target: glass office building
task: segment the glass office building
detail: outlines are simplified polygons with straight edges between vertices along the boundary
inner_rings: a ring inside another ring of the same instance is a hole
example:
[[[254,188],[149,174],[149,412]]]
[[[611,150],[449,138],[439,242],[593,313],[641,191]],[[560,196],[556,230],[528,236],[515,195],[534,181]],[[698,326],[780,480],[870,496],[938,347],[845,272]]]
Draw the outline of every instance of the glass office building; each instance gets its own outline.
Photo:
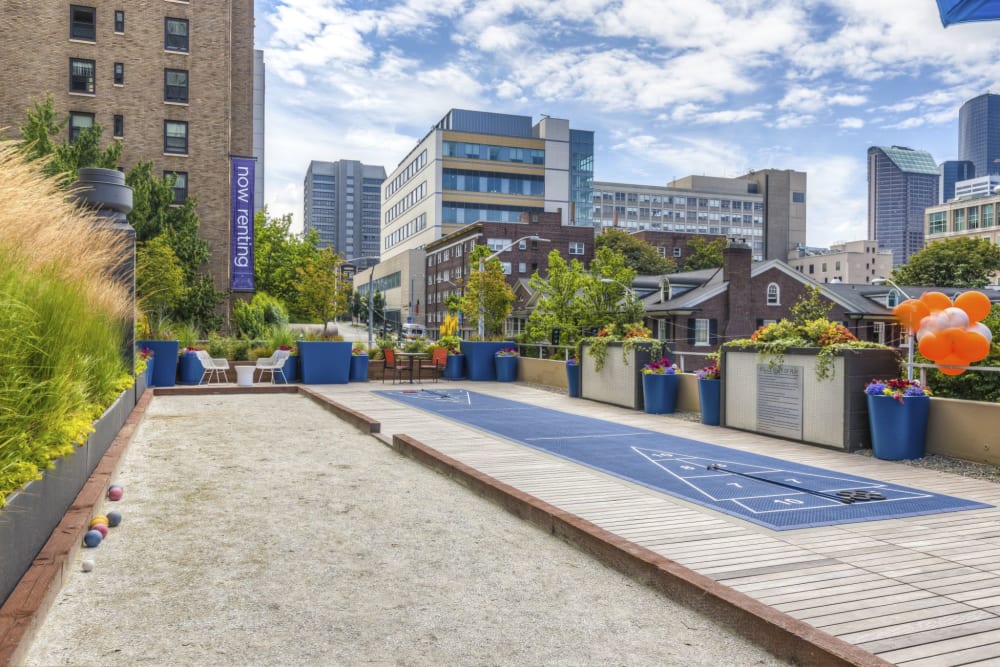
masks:
[[[924,247],[924,213],[926,208],[936,205],[938,201],[939,169],[929,152],[897,146],[887,147],[869,147],[868,152],[868,238],[877,241],[880,249],[887,249],[893,251],[893,266],[906,263],[910,256]]]
[[[1000,171],[1000,95],[987,93],[966,101],[959,110],[959,160],[972,162],[975,170],[969,177],[985,176]]]
[[[304,182],[304,231],[317,230],[320,247],[331,247],[342,257],[349,260],[362,257],[378,257],[380,253],[379,235],[380,230],[381,187],[386,177],[384,167],[363,164],[357,161],[343,160],[335,162],[311,161]],[[370,266],[376,260],[364,260],[357,266]]]

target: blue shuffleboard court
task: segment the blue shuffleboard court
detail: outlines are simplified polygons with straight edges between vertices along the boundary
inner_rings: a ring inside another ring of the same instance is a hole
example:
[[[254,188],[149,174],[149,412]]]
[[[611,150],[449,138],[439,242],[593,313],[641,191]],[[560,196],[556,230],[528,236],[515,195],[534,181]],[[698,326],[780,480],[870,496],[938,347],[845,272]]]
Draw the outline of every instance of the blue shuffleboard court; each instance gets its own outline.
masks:
[[[375,391],[380,395],[662,492],[776,530],[784,530],[993,507],[982,503],[839,473],[670,435],[540,407],[460,389],[425,390]]]

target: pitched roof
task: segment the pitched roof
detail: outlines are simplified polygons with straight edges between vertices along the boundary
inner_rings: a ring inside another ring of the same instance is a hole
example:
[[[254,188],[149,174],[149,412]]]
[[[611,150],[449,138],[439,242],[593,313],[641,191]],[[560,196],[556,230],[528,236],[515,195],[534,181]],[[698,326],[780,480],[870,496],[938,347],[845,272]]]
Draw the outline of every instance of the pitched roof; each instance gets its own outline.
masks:
[[[875,147],[880,150],[902,171],[908,173],[938,175],[939,171],[936,162],[929,152],[896,146],[889,147]]]

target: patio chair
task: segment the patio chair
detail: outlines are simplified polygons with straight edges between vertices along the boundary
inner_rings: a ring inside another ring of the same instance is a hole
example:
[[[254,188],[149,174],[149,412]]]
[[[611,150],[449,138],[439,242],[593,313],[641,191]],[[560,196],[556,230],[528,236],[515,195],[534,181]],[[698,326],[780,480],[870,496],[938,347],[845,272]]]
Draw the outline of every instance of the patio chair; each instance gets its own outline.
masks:
[[[212,358],[208,352],[204,350],[197,350],[195,353],[203,368],[203,373],[201,378],[199,384],[206,382],[206,378],[210,382],[213,375],[217,383],[226,381],[225,373],[230,367],[227,359],[221,358]]]
[[[255,365],[255,374],[259,371],[259,375],[255,381],[262,381],[265,373],[270,374],[270,379],[271,383],[275,383],[275,374],[280,374],[283,382],[288,383],[283,370],[286,361],[290,355],[290,350],[276,350],[270,357],[262,358],[258,358]]]
[[[424,370],[429,370],[434,381],[437,382],[442,374],[447,364],[447,349],[443,348],[435,348],[430,359],[422,361],[419,367],[421,378]]]
[[[401,371],[407,371],[411,368],[407,365],[397,363],[394,350],[391,348],[384,348],[383,352],[385,364],[382,377],[383,384],[387,374],[392,373],[393,379],[393,385],[399,377]]]

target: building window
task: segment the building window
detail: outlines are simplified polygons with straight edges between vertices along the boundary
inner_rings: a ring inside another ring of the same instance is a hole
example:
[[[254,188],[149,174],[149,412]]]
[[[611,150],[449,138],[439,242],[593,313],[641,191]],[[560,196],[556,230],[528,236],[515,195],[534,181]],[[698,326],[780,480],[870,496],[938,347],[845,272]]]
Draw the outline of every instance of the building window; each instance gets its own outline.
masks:
[[[183,204],[187,198],[188,194],[188,172],[164,171],[164,180],[172,187],[174,195],[173,204]]]
[[[707,319],[698,318],[694,320],[694,345],[703,346],[709,345],[709,332],[710,334],[709,320]]]
[[[70,5],[70,35],[71,39],[77,39],[89,41],[96,41],[96,7]]]
[[[518,273],[523,274],[527,272],[527,267],[525,262],[519,262],[518,267]]]
[[[873,332],[874,342],[885,345],[885,323],[880,321],[876,321],[872,323],[873,328]]]
[[[584,242],[576,241],[570,241],[568,251],[570,255],[584,255],[585,251],[585,246]]]
[[[674,258],[678,258],[682,256],[682,248],[678,246],[679,247],[673,247],[672,253]]]
[[[180,121],[172,121],[168,120],[164,122],[164,152],[172,154],[187,154],[188,150],[188,123]]]
[[[187,103],[189,98],[188,93],[188,70],[164,69],[164,100],[170,102],[178,102]]]
[[[792,192],[792,203],[805,203],[805,192]]]
[[[81,93],[94,94],[95,90],[95,72],[96,66],[94,60],[88,60],[71,58],[69,63],[70,71],[70,77],[69,88],[70,92]]]
[[[124,64],[119,62],[114,64],[113,69],[114,85],[124,85]]]
[[[69,121],[69,140],[72,144],[79,135],[80,132],[84,129],[93,127],[94,123],[94,113],[75,112],[71,111]]]
[[[775,283],[770,283],[767,287],[767,306],[776,306],[780,305],[780,287]]]
[[[170,51],[189,52],[189,24],[188,20],[168,17],[165,20],[165,49]]]
[[[116,10],[114,13],[114,33],[125,33],[125,12],[122,10]]]
[[[113,117],[113,136],[120,138],[124,136],[124,120],[123,115],[119,114],[115,114]]]

